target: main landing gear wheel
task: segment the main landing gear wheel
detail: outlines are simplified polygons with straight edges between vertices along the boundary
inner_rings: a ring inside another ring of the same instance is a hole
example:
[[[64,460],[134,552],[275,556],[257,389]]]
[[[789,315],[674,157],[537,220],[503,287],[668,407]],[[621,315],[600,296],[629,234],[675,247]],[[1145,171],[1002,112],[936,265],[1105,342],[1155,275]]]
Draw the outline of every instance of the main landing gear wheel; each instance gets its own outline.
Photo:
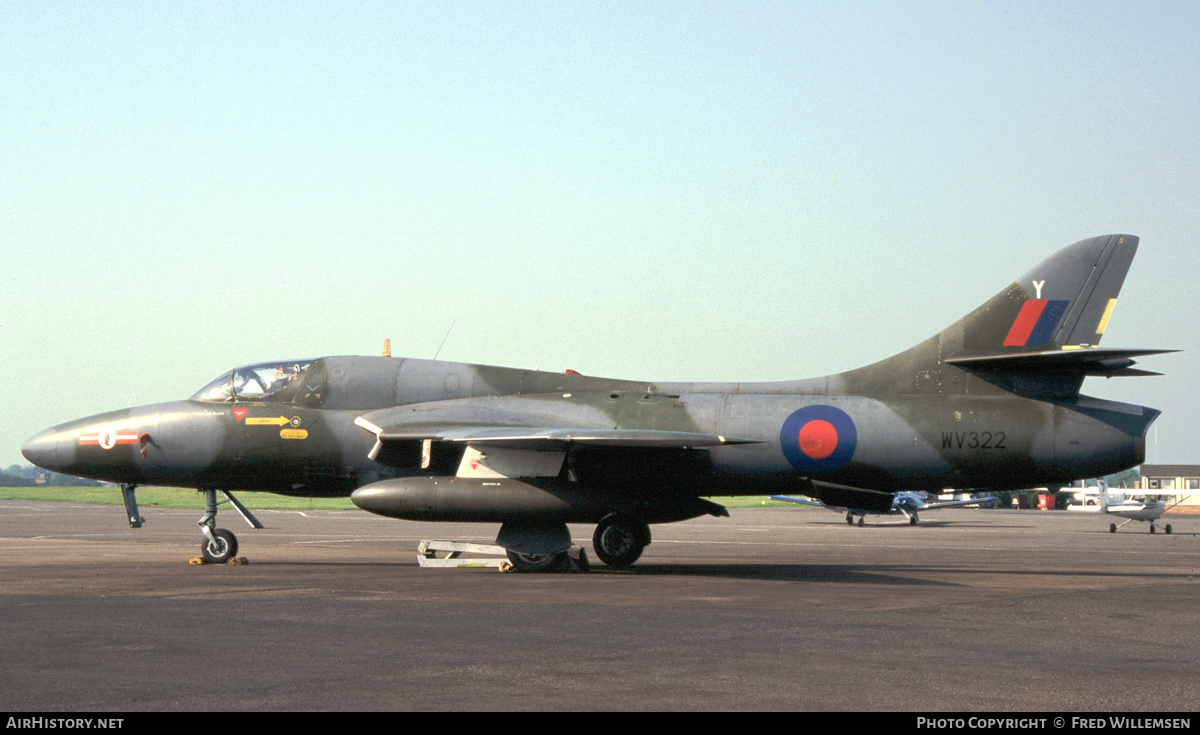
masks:
[[[223,564],[236,555],[238,548],[237,538],[233,533],[225,529],[218,528],[212,531],[213,539],[211,541],[206,537],[202,539],[201,548],[202,557],[206,563],[217,564]]]
[[[638,519],[626,515],[612,514],[602,519],[595,531],[593,538],[593,547],[598,557],[610,568],[623,568],[632,565],[641,555],[646,545],[650,544],[650,533],[648,525]]]
[[[567,552],[541,555],[522,554],[508,549],[505,554],[516,570],[522,572],[548,572],[559,571],[566,564]]]

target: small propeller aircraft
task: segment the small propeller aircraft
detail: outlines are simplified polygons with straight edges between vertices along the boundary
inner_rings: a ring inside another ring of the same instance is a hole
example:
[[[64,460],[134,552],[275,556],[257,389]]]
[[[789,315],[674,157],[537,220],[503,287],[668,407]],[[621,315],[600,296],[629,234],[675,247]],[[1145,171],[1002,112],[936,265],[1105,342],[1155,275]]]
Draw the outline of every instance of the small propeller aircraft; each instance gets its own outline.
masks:
[[[1119,500],[1112,497],[1108,492],[1107,484],[1101,479],[1098,488],[1100,512],[1125,518],[1120,524],[1110,523],[1110,532],[1114,533],[1120,528],[1134,520],[1143,521],[1149,523],[1149,532],[1154,534],[1158,527],[1155,522],[1169,509],[1182,502],[1182,497],[1169,507],[1164,500],[1151,500],[1150,498],[1158,496],[1177,496],[1176,492],[1147,491],[1137,490],[1136,495],[1146,497],[1144,501],[1127,498]],[[1167,535],[1172,533],[1172,524],[1166,524],[1161,527]]]
[[[828,504],[824,502],[787,496],[773,495],[771,499],[818,507],[846,514],[846,523],[853,526],[857,515],[857,526],[863,526],[866,515],[902,514],[912,526],[919,522],[918,512],[954,507],[977,506],[997,502],[997,498],[993,496],[970,499],[927,503],[928,493],[921,491],[914,492],[906,491],[895,494],[891,507],[885,511],[873,511]]]
[[[237,553],[237,537],[216,525],[218,491],[255,526],[261,526],[232,494],[241,489],[302,496],[346,496],[366,511],[400,519],[500,523],[497,541],[519,570],[560,569],[572,544],[566,523],[595,524],[595,554],[612,568],[632,565],[651,541],[650,525],[728,513],[709,496],[802,494],[832,505],[882,513],[893,506],[895,493],[914,490],[1056,486],[1124,470],[1144,461],[1146,431],[1160,411],[1081,395],[1085,377],[1155,375],[1132,367],[1133,358],[1169,350],[1098,348],[1139,241],[1132,235],[1108,235],[1078,242],[1052,255],[977,309],[913,348],[864,368],[819,378],[760,383],[650,382],[406,358],[345,356],[266,362],[225,371],[188,399],[119,410],[61,424],[31,437],[21,449],[29,461],[48,470],[120,483],[131,524],[141,524],[133,492],[141,484],[195,488],[206,493],[206,513],[200,520],[203,557],[220,562]]]

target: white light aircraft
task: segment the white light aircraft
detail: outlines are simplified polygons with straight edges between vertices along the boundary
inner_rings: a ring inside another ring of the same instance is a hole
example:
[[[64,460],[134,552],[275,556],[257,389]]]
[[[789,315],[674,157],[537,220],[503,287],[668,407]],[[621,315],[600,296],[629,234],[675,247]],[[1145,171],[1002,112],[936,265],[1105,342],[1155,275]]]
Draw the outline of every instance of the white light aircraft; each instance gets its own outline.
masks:
[[[1182,496],[1169,507],[1164,500],[1151,500],[1150,498],[1158,496],[1177,496],[1177,492],[1151,491],[1138,491],[1137,495],[1146,497],[1145,502],[1131,498],[1116,500],[1109,495],[1107,485],[1104,481],[1100,481],[1098,487],[1101,512],[1126,518],[1121,524],[1110,523],[1110,532],[1115,533],[1118,529],[1133,520],[1148,522],[1150,533],[1155,533],[1158,527],[1155,522],[1161,517],[1166,510],[1179,504],[1186,496]],[[1172,533],[1172,525],[1166,524],[1161,527],[1167,535]]]

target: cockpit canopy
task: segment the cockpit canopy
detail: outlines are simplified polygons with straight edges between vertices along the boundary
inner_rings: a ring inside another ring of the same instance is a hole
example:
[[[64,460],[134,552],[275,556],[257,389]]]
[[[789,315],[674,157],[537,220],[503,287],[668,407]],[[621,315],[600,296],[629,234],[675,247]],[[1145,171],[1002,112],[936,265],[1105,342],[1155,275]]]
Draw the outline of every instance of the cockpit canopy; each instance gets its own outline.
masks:
[[[304,373],[315,360],[287,360],[262,363],[240,367],[224,373],[207,385],[192,397],[193,400],[221,402],[235,400],[262,400],[296,385]]]

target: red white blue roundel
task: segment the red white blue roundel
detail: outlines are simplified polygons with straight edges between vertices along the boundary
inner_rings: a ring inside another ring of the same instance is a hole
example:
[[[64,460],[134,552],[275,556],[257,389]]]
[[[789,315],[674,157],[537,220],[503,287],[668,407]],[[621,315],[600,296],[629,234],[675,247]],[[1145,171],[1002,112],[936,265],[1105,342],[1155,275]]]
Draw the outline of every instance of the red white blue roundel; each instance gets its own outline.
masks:
[[[852,458],[857,442],[856,427],[847,413],[833,406],[815,405],[796,410],[784,421],[780,434],[781,447],[785,457],[792,466],[806,474],[825,474],[834,472],[846,466]]]

